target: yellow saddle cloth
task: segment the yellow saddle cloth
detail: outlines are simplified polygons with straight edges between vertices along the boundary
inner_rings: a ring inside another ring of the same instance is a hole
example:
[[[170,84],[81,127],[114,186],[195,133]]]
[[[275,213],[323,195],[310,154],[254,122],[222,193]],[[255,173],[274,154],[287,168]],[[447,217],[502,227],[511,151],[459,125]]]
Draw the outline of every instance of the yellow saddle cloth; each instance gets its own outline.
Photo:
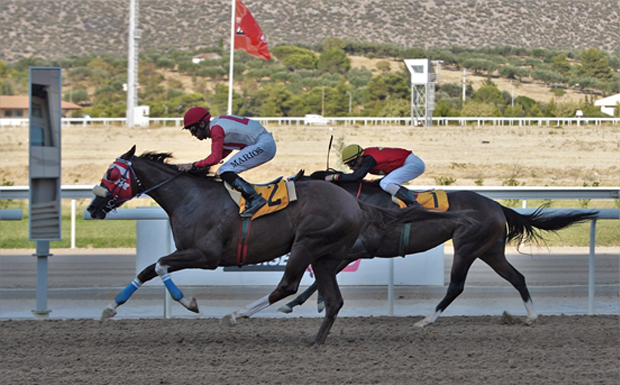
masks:
[[[253,185],[258,194],[267,200],[267,204],[260,208],[251,218],[254,219],[286,208],[289,204],[297,199],[295,187],[293,182],[285,180],[280,177],[274,181],[266,184],[257,184]],[[229,183],[223,182],[233,200],[239,207],[239,213],[242,213],[245,209],[245,200],[240,193],[230,187]]]
[[[439,211],[443,212],[448,210],[449,206],[447,195],[444,190],[432,190],[428,191],[424,191],[420,192],[411,191],[409,192],[418,203],[419,203],[424,207],[430,209],[434,211]],[[406,207],[406,204],[399,199],[393,197],[393,199],[397,201],[398,205],[402,208]]]

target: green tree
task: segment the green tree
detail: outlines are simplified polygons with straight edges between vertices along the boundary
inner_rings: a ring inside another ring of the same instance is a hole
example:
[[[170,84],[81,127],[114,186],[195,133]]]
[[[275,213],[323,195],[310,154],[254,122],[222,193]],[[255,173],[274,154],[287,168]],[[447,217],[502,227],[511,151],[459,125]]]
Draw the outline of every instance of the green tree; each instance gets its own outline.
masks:
[[[228,107],[228,97],[229,89],[227,84],[220,84],[215,87],[215,94],[213,95],[211,107],[210,111],[213,116],[221,115],[227,113]],[[236,93],[233,88],[232,113],[234,114],[238,114],[240,110],[243,103],[242,96]],[[196,104],[196,106],[203,106],[200,104]],[[193,105],[188,108],[194,107]]]
[[[562,83],[566,83],[566,78],[561,74],[557,72],[548,70],[536,70],[532,71],[531,75],[534,80],[538,80],[543,82],[547,87],[551,84]]]
[[[12,84],[7,80],[6,80],[1,83],[0,84],[0,95],[14,95],[14,92]]]
[[[499,110],[495,105],[478,101],[472,101],[474,100],[466,102],[461,111],[461,116],[476,117],[498,117],[502,115]]]
[[[480,73],[485,72],[490,75],[492,73],[496,70],[497,66],[494,62],[484,59],[469,59],[462,62],[462,66],[470,70],[474,71],[474,73]]]
[[[372,72],[364,67],[360,68],[352,68],[347,74],[347,78],[350,84],[355,88],[363,87],[367,85],[372,77]]]
[[[559,73],[565,76],[569,75],[571,71],[571,65],[566,55],[564,54],[560,54],[552,57],[551,62],[551,70]]]
[[[582,53],[580,58],[581,62],[581,66],[579,67],[577,72],[580,77],[591,77],[603,81],[610,81],[612,78],[612,71],[608,61],[604,56],[601,50],[594,48],[590,48]]]
[[[314,53],[310,52],[311,53],[297,53],[289,55],[285,58],[282,61],[284,65],[293,70],[304,69],[312,70],[317,68],[318,57]]]
[[[317,64],[317,68],[320,73],[345,74],[350,70],[351,66],[350,59],[346,55],[344,51],[336,49],[332,49],[324,52],[320,56]]]
[[[383,73],[386,73],[391,71],[391,67],[390,62],[385,60],[381,60],[376,63],[376,68]]]
[[[498,72],[501,76],[510,79],[516,79],[521,80],[521,79],[530,75],[530,71],[526,68],[509,65],[499,66]]]
[[[323,51],[328,51],[334,49],[344,51],[346,44],[344,41],[338,38],[334,37],[328,37],[323,41],[322,46]]]
[[[488,104],[493,104],[497,106],[501,106],[504,105],[504,100],[501,91],[497,87],[493,86],[481,86],[478,90],[474,92],[472,96],[473,100]]]
[[[0,79],[7,76],[9,73],[9,68],[8,64],[4,61],[0,60]]]

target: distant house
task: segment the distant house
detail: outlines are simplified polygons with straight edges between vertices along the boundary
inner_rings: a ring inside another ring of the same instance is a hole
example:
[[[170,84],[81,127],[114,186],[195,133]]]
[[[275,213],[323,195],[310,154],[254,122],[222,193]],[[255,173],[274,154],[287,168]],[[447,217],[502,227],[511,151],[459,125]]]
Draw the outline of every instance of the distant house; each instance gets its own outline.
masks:
[[[29,117],[29,96],[14,96],[0,95],[0,119],[21,119]],[[82,106],[69,102],[61,101],[62,116],[68,115],[72,111],[82,109]]]
[[[600,106],[601,111],[607,115],[614,116],[615,109],[618,108],[618,103],[620,103],[620,94],[616,94],[609,97],[605,98],[595,101],[594,106]]]
[[[191,61],[195,64],[197,64],[205,60],[215,60],[220,59],[223,57],[222,56],[216,53],[205,53],[193,57]]]

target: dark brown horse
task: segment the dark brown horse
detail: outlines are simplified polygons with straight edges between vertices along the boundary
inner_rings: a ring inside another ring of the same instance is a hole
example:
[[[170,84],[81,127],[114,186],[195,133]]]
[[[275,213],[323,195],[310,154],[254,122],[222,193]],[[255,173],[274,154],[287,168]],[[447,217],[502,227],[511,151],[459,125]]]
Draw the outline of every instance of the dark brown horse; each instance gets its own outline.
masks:
[[[150,153],[135,157],[135,146],[111,164],[100,185],[94,187],[95,197],[87,209],[94,219],[104,219],[107,213],[128,200],[145,193],[152,197],[168,214],[177,250],[144,269],[104,310],[102,319],[113,317],[118,306],[124,303],[144,283],[159,276],[173,298],[191,311],[199,312],[195,299],[185,297],[170,277],[170,273],[188,268],[213,269],[218,267],[265,262],[290,252],[283,278],[272,293],[254,304],[253,310],[258,311],[296,292],[305,270],[312,263],[319,287],[325,298],[326,313],[314,343],[323,344],[343,302],[336,280],[337,268],[343,260],[347,258],[354,243],[369,237],[374,239],[409,222],[422,221],[450,233],[463,222],[454,219],[459,215],[431,212],[415,208],[399,211],[383,209],[358,200],[339,187],[323,181],[305,181],[296,183],[297,201],[291,202],[287,209],[250,221],[251,229],[247,234],[247,253],[243,260],[238,259],[242,224],[237,204],[233,202],[223,184],[211,178],[179,172],[176,166],[164,163],[171,155]],[[234,318],[228,318],[229,323],[234,323]]]
[[[520,294],[527,312],[527,323],[531,323],[537,318],[524,276],[508,262],[505,256],[505,244],[516,239],[520,242],[531,241],[538,242],[542,240],[542,235],[537,229],[547,231],[556,231],[576,223],[595,218],[597,211],[587,212],[566,211],[558,214],[549,214],[540,209],[529,215],[523,215],[475,192],[468,191],[448,192],[449,212],[458,213],[470,219],[470,225],[446,227],[441,224],[432,226],[422,223],[412,223],[409,228],[408,238],[403,236],[404,229],[391,233],[386,233],[376,237],[366,237],[358,240],[350,251],[351,255],[347,260],[354,260],[358,258],[393,257],[424,251],[452,239],[454,247],[454,253],[449,285],[446,294],[431,314],[415,324],[422,327],[435,321],[448,306],[463,292],[467,273],[474,261],[479,258],[489,265],[494,271],[513,285]],[[362,200],[383,207],[398,210],[388,193],[384,192],[377,183],[369,182],[360,183],[338,183],[344,190]],[[317,289],[315,282],[305,291],[292,301],[282,307],[278,310],[289,314],[295,306],[303,304]],[[323,180],[326,172],[315,172],[311,177]],[[339,272],[348,265],[344,262],[338,268]],[[402,239],[410,239],[405,245]]]

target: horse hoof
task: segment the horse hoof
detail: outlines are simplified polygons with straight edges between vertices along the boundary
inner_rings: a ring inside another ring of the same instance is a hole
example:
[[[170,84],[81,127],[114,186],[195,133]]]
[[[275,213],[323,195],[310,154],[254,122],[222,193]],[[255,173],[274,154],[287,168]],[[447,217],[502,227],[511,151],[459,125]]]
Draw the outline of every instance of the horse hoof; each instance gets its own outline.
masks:
[[[427,323],[423,320],[417,322],[413,325],[416,327],[422,328],[426,326]]]
[[[193,312],[195,313],[199,313],[199,310],[196,299],[192,297],[187,308],[188,310]]]
[[[288,305],[284,305],[278,309],[278,313],[279,312],[287,314],[292,313],[293,309],[293,308]]]
[[[103,321],[104,321],[113,317],[117,314],[116,309],[106,308],[102,313],[100,320]]]
[[[325,308],[325,303],[323,302],[318,302],[317,305],[317,309],[318,313],[324,312],[323,311]]]
[[[236,322],[237,324],[235,317],[231,314],[227,314],[229,315],[224,316],[219,324],[231,327],[236,325]]]

